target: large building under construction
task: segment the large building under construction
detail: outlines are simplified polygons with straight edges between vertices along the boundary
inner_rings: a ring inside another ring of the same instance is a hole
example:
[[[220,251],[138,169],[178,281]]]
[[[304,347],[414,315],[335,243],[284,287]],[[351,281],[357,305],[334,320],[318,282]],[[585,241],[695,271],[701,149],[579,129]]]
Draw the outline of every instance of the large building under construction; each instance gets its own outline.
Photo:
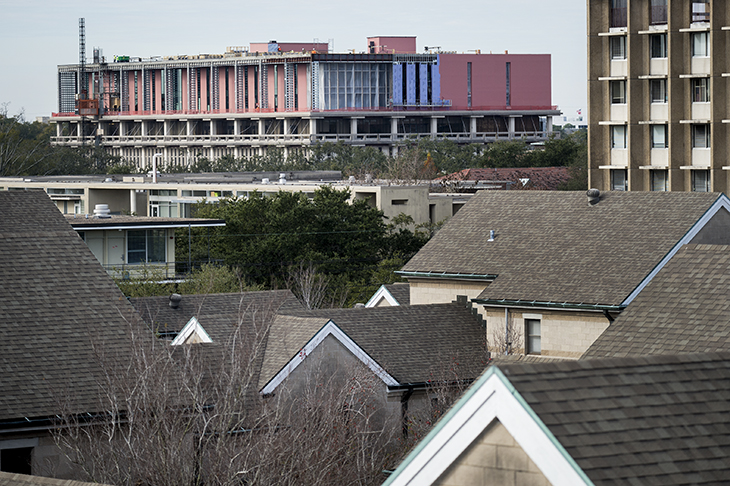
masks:
[[[107,60],[95,48],[92,62],[87,63],[82,48],[80,63],[58,66],[58,112],[51,117],[57,128],[56,144],[71,146],[96,144],[142,168],[150,167],[153,156],[159,153],[165,165],[188,165],[197,157],[251,157],[275,147],[287,154],[313,144],[331,142],[374,147],[391,154],[408,138],[450,139],[460,144],[487,143],[504,139],[523,139],[531,143],[546,140],[552,128],[551,119],[560,112],[551,103],[551,55],[513,54],[453,53],[430,47],[417,54],[416,37],[370,37],[362,53],[331,53],[327,43],[253,43],[248,47],[229,47],[224,54],[139,58],[119,55]]]

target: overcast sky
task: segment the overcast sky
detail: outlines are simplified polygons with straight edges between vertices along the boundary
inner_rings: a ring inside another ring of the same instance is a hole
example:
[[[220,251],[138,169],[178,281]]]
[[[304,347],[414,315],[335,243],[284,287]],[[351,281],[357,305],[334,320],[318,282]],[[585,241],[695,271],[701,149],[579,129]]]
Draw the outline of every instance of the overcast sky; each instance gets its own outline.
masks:
[[[367,36],[416,35],[419,51],[425,46],[439,46],[444,50],[463,52],[479,49],[484,53],[546,53],[552,55],[552,101],[569,118],[574,118],[578,109],[586,110],[586,0],[460,0],[450,3],[432,0],[404,1],[349,1],[279,0],[275,2],[204,0],[114,0],[60,1],[42,0],[0,0],[0,103],[9,103],[8,110],[12,115],[22,111],[29,120],[58,110],[56,65],[78,62],[78,17],[86,18],[86,51],[90,59],[94,47],[100,47],[108,59],[115,55],[147,57],[179,54],[224,53],[227,46],[247,46],[251,42],[264,42],[274,39],[280,42],[333,41],[336,53],[350,49],[365,51]]]

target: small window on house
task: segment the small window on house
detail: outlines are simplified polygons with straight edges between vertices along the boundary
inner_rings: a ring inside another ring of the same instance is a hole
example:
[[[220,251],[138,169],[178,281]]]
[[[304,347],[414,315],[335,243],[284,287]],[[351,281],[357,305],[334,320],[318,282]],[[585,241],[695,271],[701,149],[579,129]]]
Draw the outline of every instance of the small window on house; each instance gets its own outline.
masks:
[[[614,36],[610,37],[610,47],[611,59],[618,60],[626,59],[626,37],[622,35],[623,36]]]
[[[707,32],[696,32],[692,34],[692,57],[709,57],[709,37]]]
[[[663,33],[664,34],[654,34],[650,36],[650,52],[651,58],[660,59],[667,58],[667,34]]]
[[[651,125],[651,148],[668,148],[667,125],[661,124],[659,125]]]
[[[134,230],[127,233],[127,263],[131,264],[140,263],[164,263],[166,260],[166,230]]]
[[[692,126],[692,148],[710,148],[710,124],[696,124]]]
[[[668,179],[667,170],[652,170],[650,175],[651,179],[651,184],[650,191],[667,191],[667,185]]]
[[[710,82],[709,78],[693,78],[692,81],[692,101],[696,103],[705,102],[710,102]]]
[[[710,170],[691,170],[691,188],[693,192],[710,192]]]
[[[0,471],[11,473],[30,475],[32,474],[32,447],[25,447],[21,448],[4,449],[0,450]]]
[[[627,191],[627,169],[612,169],[610,172],[611,191]]]
[[[525,319],[526,354],[541,354],[541,319]]]
[[[408,201],[408,199],[393,199],[391,202],[392,205],[406,205]]]
[[[613,125],[612,128],[611,149],[625,149],[627,146],[627,140],[626,125]]]
[[[626,82],[627,81],[623,80],[610,81],[611,104],[626,104]]]
[[[667,94],[667,79],[651,79],[650,82],[650,87],[651,103],[667,103],[668,99]]]

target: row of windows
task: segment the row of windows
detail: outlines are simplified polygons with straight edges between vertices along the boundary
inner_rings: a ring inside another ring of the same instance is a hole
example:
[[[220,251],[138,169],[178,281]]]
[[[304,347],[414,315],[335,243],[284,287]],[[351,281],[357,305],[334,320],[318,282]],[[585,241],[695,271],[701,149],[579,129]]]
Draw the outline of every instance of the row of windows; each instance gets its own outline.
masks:
[[[693,124],[691,128],[692,132],[692,148],[710,148],[710,124]],[[651,148],[668,148],[669,143],[668,134],[668,127],[664,124],[651,125],[650,135],[651,141]],[[623,149],[627,148],[627,125],[613,125],[611,132],[611,149]]]
[[[697,103],[710,102],[710,78],[691,78],[691,86],[692,102]],[[649,79],[651,103],[668,103],[667,78]],[[614,80],[609,82],[609,87],[611,104],[625,104],[627,97],[626,80]]]
[[[692,192],[710,192],[710,170],[691,170],[691,176],[690,187]],[[668,171],[663,169],[661,170],[650,170],[650,191],[668,191]],[[616,191],[628,191],[627,169],[612,169],[610,172],[610,189]]]
[[[695,32],[691,34],[691,57],[709,57],[710,53],[709,32]],[[649,36],[650,57],[653,59],[665,59],[668,57],[667,40],[667,33],[653,34]],[[626,39],[626,35],[618,35],[610,37],[609,53],[612,60],[622,60],[627,58]]]
[[[628,18],[627,0],[611,0],[610,7],[610,28],[626,28]],[[668,4],[667,0],[652,0],[649,4],[649,19],[651,25],[666,25],[668,21]],[[687,5],[690,9],[691,21],[693,24],[710,22],[710,0],[693,0]]]

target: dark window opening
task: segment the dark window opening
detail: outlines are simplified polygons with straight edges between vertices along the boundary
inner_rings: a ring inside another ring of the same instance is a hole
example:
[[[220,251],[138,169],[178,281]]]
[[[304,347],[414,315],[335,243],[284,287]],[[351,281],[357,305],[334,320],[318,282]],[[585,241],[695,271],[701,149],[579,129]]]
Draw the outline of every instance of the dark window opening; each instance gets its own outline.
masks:
[[[4,472],[19,474],[32,475],[32,470],[31,466],[32,462],[32,447],[28,447],[26,448],[4,449],[0,450],[0,470]]]

